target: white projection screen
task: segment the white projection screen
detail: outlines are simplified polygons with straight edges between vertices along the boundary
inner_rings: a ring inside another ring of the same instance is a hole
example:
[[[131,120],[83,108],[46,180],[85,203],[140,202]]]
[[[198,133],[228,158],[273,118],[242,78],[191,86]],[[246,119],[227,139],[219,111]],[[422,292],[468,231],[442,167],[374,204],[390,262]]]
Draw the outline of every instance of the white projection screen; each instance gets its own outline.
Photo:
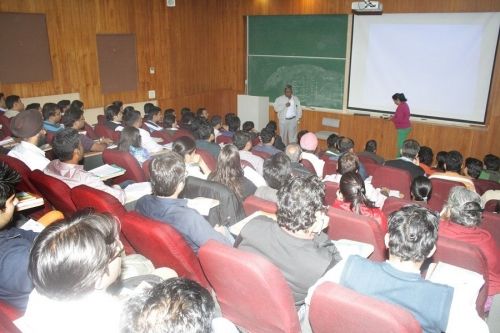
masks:
[[[385,14],[378,16],[354,16],[349,80],[348,109],[362,110],[373,112],[395,112],[395,106],[391,98],[394,93],[405,93],[412,115],[418,117],[476,124],[485,124],[488,97],[499,35],[500,13],[437,13],[435,14]]]

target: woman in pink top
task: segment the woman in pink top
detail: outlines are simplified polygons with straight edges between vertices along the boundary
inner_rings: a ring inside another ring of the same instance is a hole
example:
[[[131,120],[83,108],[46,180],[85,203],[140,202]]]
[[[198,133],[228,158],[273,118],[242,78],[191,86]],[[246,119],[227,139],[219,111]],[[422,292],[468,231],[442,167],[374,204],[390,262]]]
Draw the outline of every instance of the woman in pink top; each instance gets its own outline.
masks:
[[[397,105],[397,109],[391,119],[394,124],[397,131],[397,156],[400,156],[400,151],[404,141],[406,140],[411,130],[410,115],[410,110],[408,104],[406,103],[407,99],[403,93],[396,93],[392,96],[393,102]]]

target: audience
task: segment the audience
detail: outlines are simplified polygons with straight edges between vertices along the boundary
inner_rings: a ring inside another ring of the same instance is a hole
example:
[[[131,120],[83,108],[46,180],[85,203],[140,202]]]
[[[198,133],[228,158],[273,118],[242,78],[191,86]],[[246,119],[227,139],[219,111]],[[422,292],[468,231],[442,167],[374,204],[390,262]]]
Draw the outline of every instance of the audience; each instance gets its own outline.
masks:
[[[172,147],[172,151],[176,152],[183,158],[188,176],[191,176],[202,179],[206,179],[211,172],[211,171],[203,159],[200,155],[196,153],[196,146],[195,142],[191,137],[183,136],[174,141]]]
[[[340,153],[338,149],[338,140],[343,137],[339,137],[336,133],[331,133],[333,134],[329,135],[326,141],[327,145],[327,149],[324,153],[325,156],[332,157],[332,159],[336,160],[340,157]]]
[[[208,120],[209,114],[206,108],[202,107],[201,107],[197,109],[196,115],[197,117],[204,118],[206,120]]]
[[[280,152],[267,159],[264,161],[263,176],[267,185],[258,187],[254,195],[265,200],[277,203],[278,200],[277,195],[278,190],[283,187],[286,182],[292,175],[291,162],[289,158],[282,152]]]
[[[16,95],[9,95],[5,100],[5,104],[7,109],[4,113],[3,115],[8,118],[12,118],[18,115],[21,111],[25,110],[24,104],[23,103],[20,97]]]
[[[320,160],[316,154],[316,150],[318,145],[318,140],[315,134],[311,132],[308,132],[301,137],[300,142],[300,146],[303,150],[301,157],[302,160],[308,160],[313,166],[317,176],[321,178],[323,177],[323,170],[325,162],[326,161]]]
[[[297,135],[297,142],[299,145],[302,137],[303,136],[308,133],[310,132],[307,130],[302,130],[298,132]]]
[[[439,151],[436,155],[436,164],[434,168],[437,171],[441,172],[445,172],[445,165],[446,157],[448,153],[445,151]]]
[[[61,123],[61,112],[56,103],[45,103],[42,110],[42,114],[44,119],[44,128],[47,133],[57,133],[65,127]]]
[[[290,143],[286,148],[285,151],[286,155],[290,158],[291,162],[292,173],[294,176],[305,177],[312,175],[312,173],[301,164],[300,163],[302,153],[302,149],[301,149],[299,144],[294,143]]]
[[[472,191],[475,191],[475,187],[470,177],[461,175],[460,173],[462,169],[463,158],[460,152],[456,151],[451,151],[447,153],[445,160],[445,172],[435,172],[428,178],[433,179],[441,179],[458,182],[462,183],[466,188]]]
[[[418,154],[419,160],[419,166],[424,170],[425,174],[429,176],[433,174],[436,171],[432,169],[433,157],[434,157],[433,152],[431,148],[426,146],[421,146]]]
[[[151,137],[150,133],[142,128],[142,117],[139,111],[132,110],[125,113],[123,117],[123,124],[126,126],[134,127],[138,129],[141,137],[141,144],[144,149],[146,149],[149,154],[159,153],[164,148],[159,144]],[[124,128],[114,129],[120,131]]]
[[[246,132],[242,131],[236,131],[233,137],[233,143],[239,151],[240,159],[246,161],[252,165],[259,175],[263,175],[263,168],[264,160],[260,157],[252,153],[251,154],[252,146],[252,142],[250,134]]]
[[[210,122],[210,123],[214,130],[214,133],[215,137],[216,137],[220,135],[220,130],[222,127],[222,119],[220,116],[216,115],[215,115],[211,117]]]
[[[38,112],[42,113],[42,108],[40,103],[31,103],[29,104],[24,108],[28,110],[31,109],[37,110]]]
[[[83,111],[84,111],[84,103],[82,101],[78,100],[73,100],[70,105],[70,109],[79,109]]]
[[[412,180],[418,176],[425,175],[424,171],[419,165],[418,156],[420,148],[419,144],[416,140],[408,139],[403,142],[403,146],[401,149],[401,157],[395,160],[390,160],[385,162],[385,165],[388,166],[408,171],[410,175]]]
[[[70,108],[70,104],[71,104],[70,100],[60,100],[57,104],[57,105],[60,110],[62,115],[64,116],[64,115]]]
[[[233,114],[233,115],[230,116],[226,118],[226,120],[227,130],[221,132],[220,135],[232,138],[235,132],[240,129],[240,127],[241,123],[240,118]]]
[[[422,176],[418,176],[414,178],[410,187],[410,191],[411,199],[416,202],[422,202],[426,204],[431,198],[432,190],[432,184],[428,177]]]
[[[465,160],[465,166],[464,173],[473,179],[478,179],[483,169],[483,162],[475,158],[470,157]]]
[[[269,121],[269,122],[266,126],[266,128],[270,129],[275,133],[275,137],[274,146],[278,149],[282,151],[284,151],[285,147],[285,145],[283,142],[282,137],[278,134],[277,133],[277,123],[274,121]]]
[[[163,125],[167,133],[171,135],[175,134],[178,129],[178,126],[176,121],[176,117],[174,113],[167,113],[165,112],[163,120]]]
[[[181,108],[181,118],[179,128],[186,130],[190,132],[192,131],[191,125],[195,117],[193,113],[188,109],[187,108],[183,108],[182,110]]]
[[[491,154],[486,154],[483,160],[485,168],[486,169],[481,172],[479,179],[491,180],[493,181],[500,182],[500,159],[498,156]]]
[[[151,157],[147,150],[143,148],[141,142],[141,138],[139,130],[135,127],[127,126],[121,131],[120,135],[120,139],[118,145],[118,150],[130,153],[138,162],[142,166],[143,163]]]
[[[363,152],[357,154],[360,156],[365,156],[371,159],[378,164],[382,165],[385,161],[383,157],[379,155],[377,155],[377,141],[372,139],[366,142],[365,149]]]
[[[109,128],[114,131],[119,131],[123,129],[122,120],[123,114],[124,112],[117,105],[111,104],[112,105],[108,105],[105,109],[105,117],[106,119],[105,126]]]
[[[163,130],[163,127],[158,124],[161,120],[161,110],[160,108],[153,105],[153,107],[148,109],[148,112],[146,112],[146,106],[144,107],[145,115],[145,120],[147,120],[143,123],[148,127],[149,132],[159,131]]]
[[[66,112],[62,119],[62,122],[65,128],[72,128],[78,131],[83,130],[85,126],[85,121],[84,114],[83,110],[76,108],[69,108]],[[82,145],[84,152],[98,152],[103,151],[107,148],[108,144],[112,144],[112,140],[107,138],[102,138],[97,142],[91,139],[87,134],[79,133],[80,141]]]
[[[206,151],[212,155],[216,160],[218,156],[220,151],[220,146],[215,143],[214,129],[209,122],[206,120],[199,125],[196,135],[198,139],[196,141],[196,148],[202,149]]]
[[[253,151],[256,151],[265,153],[271,156],[280,152],[282,151],[280,150],[275,147],[274,148],[275,135],[274,131],[266,127],[261,130],[260,135],[260,143],[254,147],[253,146]]]

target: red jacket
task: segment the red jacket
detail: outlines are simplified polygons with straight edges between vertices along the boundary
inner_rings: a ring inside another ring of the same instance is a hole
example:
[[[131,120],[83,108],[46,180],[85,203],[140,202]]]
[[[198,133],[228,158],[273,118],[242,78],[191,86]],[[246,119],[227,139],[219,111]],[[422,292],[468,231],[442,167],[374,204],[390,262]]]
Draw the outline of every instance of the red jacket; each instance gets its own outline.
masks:
[[[409,128],[411,127],[410,118],[410,110],[408,104],[405,102],[401,102],[398,106],[392,119],[393,122],[397,130],[398,129],[404,129]]]

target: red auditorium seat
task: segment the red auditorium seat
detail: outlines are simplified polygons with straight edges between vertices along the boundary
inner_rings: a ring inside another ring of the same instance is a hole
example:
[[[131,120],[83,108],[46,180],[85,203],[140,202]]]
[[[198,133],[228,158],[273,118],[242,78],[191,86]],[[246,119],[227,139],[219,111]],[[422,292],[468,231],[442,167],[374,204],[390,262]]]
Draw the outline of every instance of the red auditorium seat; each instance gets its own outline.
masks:
[[[441,211],[448,198],[449,193],[452,187],[459,186],[464,186],[462,183],[453,181],[446,180],[435,178],[431,178],[432,189],[431,196],[428,202],[428,207],[436,211]]]
[[[391,190],[397,190],[401,193],[404,194],[404,198],[410,198],[410,193],[411,177],[408,171],[400,169],[387,166],[378,166],[372,174],[373,178],[372,183],[375,188],[385,187]]]
[[[3,139],[7,137],[11,137],[12,135],[12,133],[10,129],[10,119],[6,117],[2,114],[0,114],[0,125],[2,125],[2,127],[0,131],[0,139]]]
[[[123,182],[127,180],[131,180],[135,182],[145,182],[146,178],[142,169],[139,163],[130,153],[121,151],[114,149],[105,149],[102,154],[103,161],[107,164],[114,164],[125,169],[127,171],[122,175],[113,179],[113,184],[118,184]]]
[[[194,140],[195,140],[195,138],[191,132],[185,129],[180,128],[175,131],[175,132],[172,136],[172,141],[174,141],[179,138],[185,136],[190,138]]]
[[[2,313],[9,321],[13,321],[19,318],[24,314],[18,309],[3,301],[0,301],[0,313]],[[1,329],[0,332],[4,332]],[[1,318],[0,321],[2,321]],[[2,327],[1,324],[0,327]]]
[[[53,141],[56,134],[57,133],[51,132],[46,132],[46,137],[45,135],[46,141],[48,144],[52,144]]]
[[[94,132],[99,138],[104,137],[113,140],[114,142],[118,142],[120,137],[120,133],[121,132],[112,130],[103,124],[97,124],[95,125]]]
[[[488,200],[490,201],[486,202],[484,209],[487,212],[495,212],[497,211],[497,207],[500,207],[500,200]]]
[[[492,236],[495,240],[497,244],[497,245],[500,249],[500,214],[493,213],[489,212],[484,212],[483,214],[482,221],[479,227],[488,231],[489,231]]]
[[[97,118],[97,123],[103,125],[106,123],[106,119],[105,115],[98,115]]]
[[[419,202],[414,202],[407,198],[388,197],[384,203],[383,207],[382,208],[383,213],[388,217],[391,213],[398,210],[404,206],[407,205],[413,204],[417,204],[419,205],[427,208],[427,204]]]
[[[325,164],[323,170],[323,177],[325,177],[327,175],[335,174],[337,173],[338,161],[336,160],[332,160],[328,158],[326,158],[325,160],[324,158]]]
[[[361,163],[366,166],[368,164],[374,164],[378,165],[378,163],[374,160],[368,156],[364,155],[357,155],[358,158]]]
[[[146,217],[134,212],[129,212],[120,218],[123,233],[125,237],[137,253],[139,253],[151,260],[156,267],[167,267],[175,270],[179,276],[188,278],[196,281],[206,288],[210,287],[204,275],[197,257],[181,235],[174,228],[167,224]]]
[[[208,167],[211,171],[215,171],[217,163],[217,161],[215,157],[209,152],[205,150],[200,148],[196,148],[196,153],[197,153],[201,156]]]
[[[315,175],[316,175],[316,173],[315,169],[313,165],[310,161],[306,159],[302,159],[300,162],[305,168]]]
[[[309,314],[309,320],[314,333],[363,333],[367,332],[376,333],[418,333],[422,332],[420,325],[410,312],[399,306],[392,304],[367,296],[361,294],[335,283],[329,282],[325,282],[316,289],[312,297]]]
[[[151,133],[151,137],[158,138],[160,138],[164,141],[160,144],[167,144],[173,141],[172,137],[166,132],[162,130],[158,131],[154,131]]]
[[[328,182],[324,182],[325,188],[325,195],[324,204],[327,205],[333,205],[333,204],[337,197],[337,192],[339,188],[339,184],[337,183],[326,181]]]
[[[277,210],[277,205],[276,203],[259,198],[253,195],[251,195],[245,199],[243,203],[243,207],[247,216],[257,211],[262,211],[270,213],[276,214]]]
[[[240,162],[241,167],[243,168],[248,167],[254,170],[255,170],[255,168],[249,161],[241,159]]]
[[[233,142],[233,141],[232,137],[222,135],[218,135],[220,136],[217,136],[216,141],[217,144],[229,144]]]
[[[481,179],[473,179],[473,182],[475,186],[476,190],[479,195],[481,195],[488,190],[500,190],[500,183],[493,181]]]
[[[95,133],[94,129],[91,125],[86,122],[85,121],[84,129],[82,130],[86,131],[86,136],[87,136],[93,140],[100,139]]]
[[[362,162],[364,167],[366,171],[369,176],[373,176],[374,175],[376,171],[381,165],[380,165],[376,163],[366,163]]]
[[[300,332],[299,323],[291,291],[280,270],[266,259],[258,255],[242,251],[222,244],[215,241],[209,241],[200,249],[199,254],[200,261],[206,276],[214,290],[222,311],[223,316],[248,332],[257,333],[296,333]]]

